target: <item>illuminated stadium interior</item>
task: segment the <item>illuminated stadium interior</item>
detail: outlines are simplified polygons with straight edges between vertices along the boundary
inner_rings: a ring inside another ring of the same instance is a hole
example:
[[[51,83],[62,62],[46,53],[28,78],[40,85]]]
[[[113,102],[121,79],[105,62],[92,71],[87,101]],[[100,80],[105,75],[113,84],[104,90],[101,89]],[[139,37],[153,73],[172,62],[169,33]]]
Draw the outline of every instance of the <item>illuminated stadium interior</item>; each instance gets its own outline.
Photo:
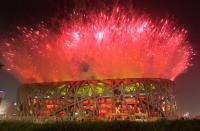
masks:
[[[140,115],[147,119],[154,117],[171,117],[175,115],[176,111],[176,107],[175,98],[173,94],[173,87],[174,83],[172,81],[163,79],[137,79],[120,79],[98,80],[92,80],[74,81],[51,83],[45,83],[25,84],[18,88],[18,110],[20,116],[41,117],[45,117],[51,119],[79,120],[124,120],[126,119],[131,120],[135,120]]]

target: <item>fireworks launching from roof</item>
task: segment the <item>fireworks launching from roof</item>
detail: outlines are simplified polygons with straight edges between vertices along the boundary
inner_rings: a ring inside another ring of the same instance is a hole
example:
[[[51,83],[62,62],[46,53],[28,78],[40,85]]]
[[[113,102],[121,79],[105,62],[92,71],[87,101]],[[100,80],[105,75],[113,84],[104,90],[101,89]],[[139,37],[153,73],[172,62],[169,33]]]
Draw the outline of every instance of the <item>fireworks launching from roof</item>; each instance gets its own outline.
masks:
[[[17,26],[18,31],[17,35],[3,45],[0,50],[5,66],[8,70],[16,75],[24,82],[48,82],[74,80],[97,79],[128,78],[164,78],[173,80],[188,67],[192,54],[192,48],[188,45],[187,38],[187,31],[183,29],[174,27],[174,25],[169,20],[165,19],[158,21],[154,21],[146,16],[140,16],[136,14],[129,14],[118,8],[114,8],[111,13],[107,13],[103,12],[95,13],[81,14],[74,12],[71,19],[62,23],[58,31],[53,31],[46,27],[44,23],[40,24],[34,28],[23,27]]]

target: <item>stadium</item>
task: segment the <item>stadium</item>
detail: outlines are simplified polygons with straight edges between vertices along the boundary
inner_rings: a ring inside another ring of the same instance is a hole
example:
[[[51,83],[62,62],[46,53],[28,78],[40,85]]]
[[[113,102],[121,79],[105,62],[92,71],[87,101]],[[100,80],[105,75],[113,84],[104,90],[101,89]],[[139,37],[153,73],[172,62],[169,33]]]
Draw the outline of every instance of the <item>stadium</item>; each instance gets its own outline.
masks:
[[[153,118],[161,118],[174,117],[176,114],[176,105],[174,93],[173,88],[174,84],[173,81],[165,79],[141,78],[130,78],[126,79],[118,79],[96,80],[69,81],[63,82],[45,83],[41,83],[25,84],[18,88],[18,96],[17,100],[18,110],[18,115],[24,117],[22,116],[37,117],[43,117],[47,119],[78,120],[76,121],[91,120],[145,120],[149,120]]]

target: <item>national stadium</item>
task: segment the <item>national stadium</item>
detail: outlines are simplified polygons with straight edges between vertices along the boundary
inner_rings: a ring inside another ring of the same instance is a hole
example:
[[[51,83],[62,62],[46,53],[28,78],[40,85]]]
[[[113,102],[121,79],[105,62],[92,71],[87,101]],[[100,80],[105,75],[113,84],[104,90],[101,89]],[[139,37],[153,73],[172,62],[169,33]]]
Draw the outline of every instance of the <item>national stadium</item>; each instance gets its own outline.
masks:
[[[174,117],[176,114],[176,105],[174,93],[173,88],[174,82],[170,80],[155,78],[157,79],[149,78],[130,78],[126,79],[117,79],[95,80],[68,81],[64,82],[40,83],[25,84],[18,88],[18,99],[17,97],[18,105],[18,116],[39,117],[43,117],[46,119],[51,119],[74,120],[78,121],[93,120],[150,120],[154,118],[165,118]]]

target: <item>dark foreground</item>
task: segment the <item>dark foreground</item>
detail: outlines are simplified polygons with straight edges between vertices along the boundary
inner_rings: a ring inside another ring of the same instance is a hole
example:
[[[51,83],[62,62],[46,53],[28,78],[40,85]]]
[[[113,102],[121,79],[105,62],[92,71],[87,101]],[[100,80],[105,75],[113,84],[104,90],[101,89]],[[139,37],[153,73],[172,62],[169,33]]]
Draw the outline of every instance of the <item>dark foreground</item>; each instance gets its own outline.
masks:
[[[200,120],[181,120],[177,121],[161,121],[148,123],[144,122],[133,122],[123,121],[103,122],[64,122],[40,124],[33,123],[29,122],[17,121],[0,121],[0,131],[50,131],[77,131],[200,131]]]

